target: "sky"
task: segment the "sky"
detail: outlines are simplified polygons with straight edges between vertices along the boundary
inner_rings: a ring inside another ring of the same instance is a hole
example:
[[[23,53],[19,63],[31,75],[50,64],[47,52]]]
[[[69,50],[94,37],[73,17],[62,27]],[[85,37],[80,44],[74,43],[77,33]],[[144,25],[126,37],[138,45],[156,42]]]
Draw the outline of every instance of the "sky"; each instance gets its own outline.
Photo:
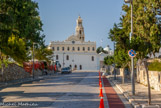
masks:
[[[45,44],[47,45],[52,41],[63,41],[73,34],[75,34],[76,20],[78,18],[79,14],[83,20],[83,24],[85,35],[85,41],[95,41],[98,48],[100,46],[105,47],[110,44],[110,48],[113,49],[113,42],[111,42],[108,38],[110,29],[113,28],[114,23],[119,23],[122,11],[122,5],[124,4],[124,0],[33,0],[38,3],[39,7],[40,18],[41,18],[43,25],[43,34],[45,34],[46,35],[45,40]],[[100,41],[103,40],[102,42]]]

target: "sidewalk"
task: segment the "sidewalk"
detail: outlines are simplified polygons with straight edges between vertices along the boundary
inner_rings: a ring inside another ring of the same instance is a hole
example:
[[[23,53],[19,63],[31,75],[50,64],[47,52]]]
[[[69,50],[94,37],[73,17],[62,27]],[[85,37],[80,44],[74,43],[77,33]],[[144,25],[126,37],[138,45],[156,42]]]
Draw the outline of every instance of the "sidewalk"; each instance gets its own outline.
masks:
[[[133,96],[131,92],[131,80],[128,80],[126,79],[124,84],[123,85],[121,79],[118,75],[117,78],[117,80],[114,80],[113,76],[109,76],[111,75],[107,76],[106,76],[110,82],[110,83],[114,83],[114,84],[129,101],[133,106],[135,108],[161,108],[161,91],[157,91],[153,89],[151,89],[151,104],[149,107],[148,102],[148,88],[145,86],[141,84],[137,83],[135,83],[135,95]]]

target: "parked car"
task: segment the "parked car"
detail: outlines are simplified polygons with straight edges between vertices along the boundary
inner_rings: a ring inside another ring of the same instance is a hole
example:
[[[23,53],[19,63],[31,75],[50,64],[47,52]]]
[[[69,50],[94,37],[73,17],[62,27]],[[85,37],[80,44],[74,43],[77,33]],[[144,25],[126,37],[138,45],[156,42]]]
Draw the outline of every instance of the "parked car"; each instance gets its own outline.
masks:
[[[68,68],[70,73],[72,72],[72,71],[71,67],[66,67]]]
[[[63,74],[64,73],[71,73],[71,68],[69,67],[65,67],[61,69],[61,73]]]

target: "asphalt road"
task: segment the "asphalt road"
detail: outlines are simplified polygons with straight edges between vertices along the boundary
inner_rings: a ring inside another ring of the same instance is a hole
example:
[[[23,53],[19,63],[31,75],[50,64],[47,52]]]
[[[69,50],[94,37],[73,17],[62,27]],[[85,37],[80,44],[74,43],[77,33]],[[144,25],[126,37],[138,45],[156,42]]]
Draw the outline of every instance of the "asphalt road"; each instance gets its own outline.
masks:
[[[64,75],[59,74],[48,79],[35,81],[22,84],[19,84],[3,88],[0,89],[0,105],[1,107],[10,108],[14,107],[27,108],[35,107],[40,108],[38,107],[45,108],[98,108],[99,106],[100,98],[98,97],[99,93],[98,76],[98,72],[74,72],[70,74],[62,74]]]

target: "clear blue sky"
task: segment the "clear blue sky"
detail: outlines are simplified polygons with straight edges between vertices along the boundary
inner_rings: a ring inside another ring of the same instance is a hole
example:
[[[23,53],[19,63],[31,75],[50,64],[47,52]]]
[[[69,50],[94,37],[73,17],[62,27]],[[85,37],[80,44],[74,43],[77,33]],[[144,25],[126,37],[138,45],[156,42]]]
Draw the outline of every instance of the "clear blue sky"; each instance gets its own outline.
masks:
[[[79,15],[80,15],[83,20],[83,23],[85,35],[85,40],[96,41],[97,47],[102,45],[100,40],[103,39],[102,47],[103,46],[104,47],[108,44],[113,50],[113,42],[112,42],[106,37],[108,37],[109,29],[113,27],[114,23],[118,23],[121,15],[122,9],[121,9],[124,2],[124,0],[33,0],[39,3],[39,10],[41,19],[44,25],[43,26],[44,34],[46,35],[45,40],[45,44],[48,45],[50,41],[58,41],[56,40],[62,41],[74,33],[75,33],[76,21]]]

